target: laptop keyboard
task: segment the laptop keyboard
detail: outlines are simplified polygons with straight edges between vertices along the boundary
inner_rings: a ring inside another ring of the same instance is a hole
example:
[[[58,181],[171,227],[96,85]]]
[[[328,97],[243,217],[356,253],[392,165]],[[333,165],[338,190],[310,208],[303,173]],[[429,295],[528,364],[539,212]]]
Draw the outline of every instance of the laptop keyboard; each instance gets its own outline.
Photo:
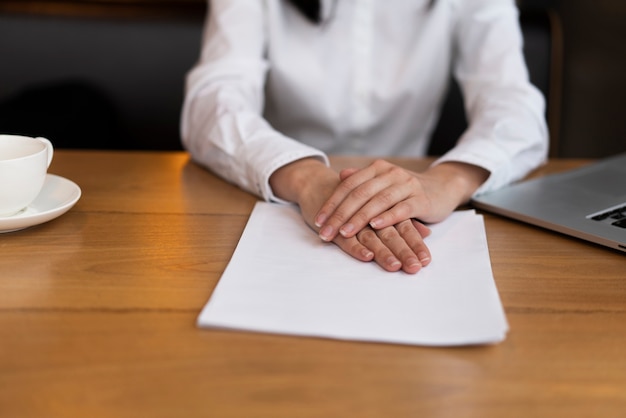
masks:
[[[626,228],[626,203],[620,206],[611,208],[609,210],[591,215],[587,218],[597,221],[610,224],[614,226],[622,228]]]

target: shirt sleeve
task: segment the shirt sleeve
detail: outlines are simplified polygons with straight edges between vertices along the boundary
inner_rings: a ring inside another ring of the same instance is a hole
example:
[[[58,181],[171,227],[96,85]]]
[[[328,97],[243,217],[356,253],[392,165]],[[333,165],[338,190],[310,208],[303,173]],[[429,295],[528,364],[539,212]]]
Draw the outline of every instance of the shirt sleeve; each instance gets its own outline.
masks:
[[[490,172],[490,176],[475,194],[495,189],[521,178],[547,160],[548,134],[544,113],[545,101],[541,93],[530,82],[522,50],[523,40],[518,18],[518,11],[513,0],[468,0],[459,3],[459,18],[455,38],[457,48],[454,74],[462,89],[469,126],[454,148],[439,159],[435,164],[447,161],[459,161],[483,167]]]
[[[280,201],[273,193],[269,185],[269,178],[274,171],[282,166],[301,158],[314,157],[328,163],[327,156],[321,152],[285,136],[272,128],[262,116],[264,101],[264,85],[268,65],[264,55],[266,41],[264,1],[236,0],[211,0],[203,38],[200,60],[187,75],[185,100],[181,117],[181,134],[183,144],[194,160],[227,180],[264,199]]]

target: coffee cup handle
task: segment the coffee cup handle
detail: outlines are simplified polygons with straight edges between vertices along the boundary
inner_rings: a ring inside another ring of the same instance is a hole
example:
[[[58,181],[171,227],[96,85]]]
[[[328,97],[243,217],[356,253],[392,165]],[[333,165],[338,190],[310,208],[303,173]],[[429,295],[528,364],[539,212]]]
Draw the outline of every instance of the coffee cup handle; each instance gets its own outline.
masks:
[[[48,155],[47,166],[49,167],[51,163],[53,156],[54,151],[52,143],[47,139],[42,137],[38,137],[37,139],[44,143],[46,145],[47,149],[47,157]]]

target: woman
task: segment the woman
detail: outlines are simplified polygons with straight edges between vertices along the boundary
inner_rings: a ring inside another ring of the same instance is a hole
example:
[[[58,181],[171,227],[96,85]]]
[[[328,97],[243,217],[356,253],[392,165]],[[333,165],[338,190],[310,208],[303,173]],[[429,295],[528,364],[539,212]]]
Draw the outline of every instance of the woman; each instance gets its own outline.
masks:
[[[226,179],[267,200],[298,203],[305,221],[326,241],[332,241],[359,261],[374,260],[386,270],[414,273],[431,261],[423,239],[430,230],[415,219],[428,223],[441,221],[474,194],[498,188],[524,176],[544,161],[548,144],[543,97],[529,82],[521,47],[522,39],[514,0],[267,0],[211,0],[200,61],[188,75],[186,97],[182,118],[182,141],[195,160]],[[423,157],[452,73],[462,87],[469,126],[453,148],[422,173],[412,172],[380,160],[365,168],[345,170],[338,174],[328,167],[327,154]]]

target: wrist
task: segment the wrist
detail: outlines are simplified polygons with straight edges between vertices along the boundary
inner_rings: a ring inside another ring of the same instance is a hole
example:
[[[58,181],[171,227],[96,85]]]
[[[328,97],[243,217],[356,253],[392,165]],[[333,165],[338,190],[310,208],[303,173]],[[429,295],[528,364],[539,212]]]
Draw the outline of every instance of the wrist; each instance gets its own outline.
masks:
[[[281,199],[299,204],[304,196],[309,193],[313,183],[326,182],[332,182],[336,183],[338,177],[336,173],[321,161],[315,158],[304,158],[293,162],[279,168],[270,176],[269,183],[275,195]]]
[[[443,184],[444,190],[449,193],[458,198],[457,204],[462,204],[467,202],[481,185],[487,180],[490,174],[488,170],[475,165],[459,162],[446,162],[430,167],[426,172],[427,175],[437,177]]]

